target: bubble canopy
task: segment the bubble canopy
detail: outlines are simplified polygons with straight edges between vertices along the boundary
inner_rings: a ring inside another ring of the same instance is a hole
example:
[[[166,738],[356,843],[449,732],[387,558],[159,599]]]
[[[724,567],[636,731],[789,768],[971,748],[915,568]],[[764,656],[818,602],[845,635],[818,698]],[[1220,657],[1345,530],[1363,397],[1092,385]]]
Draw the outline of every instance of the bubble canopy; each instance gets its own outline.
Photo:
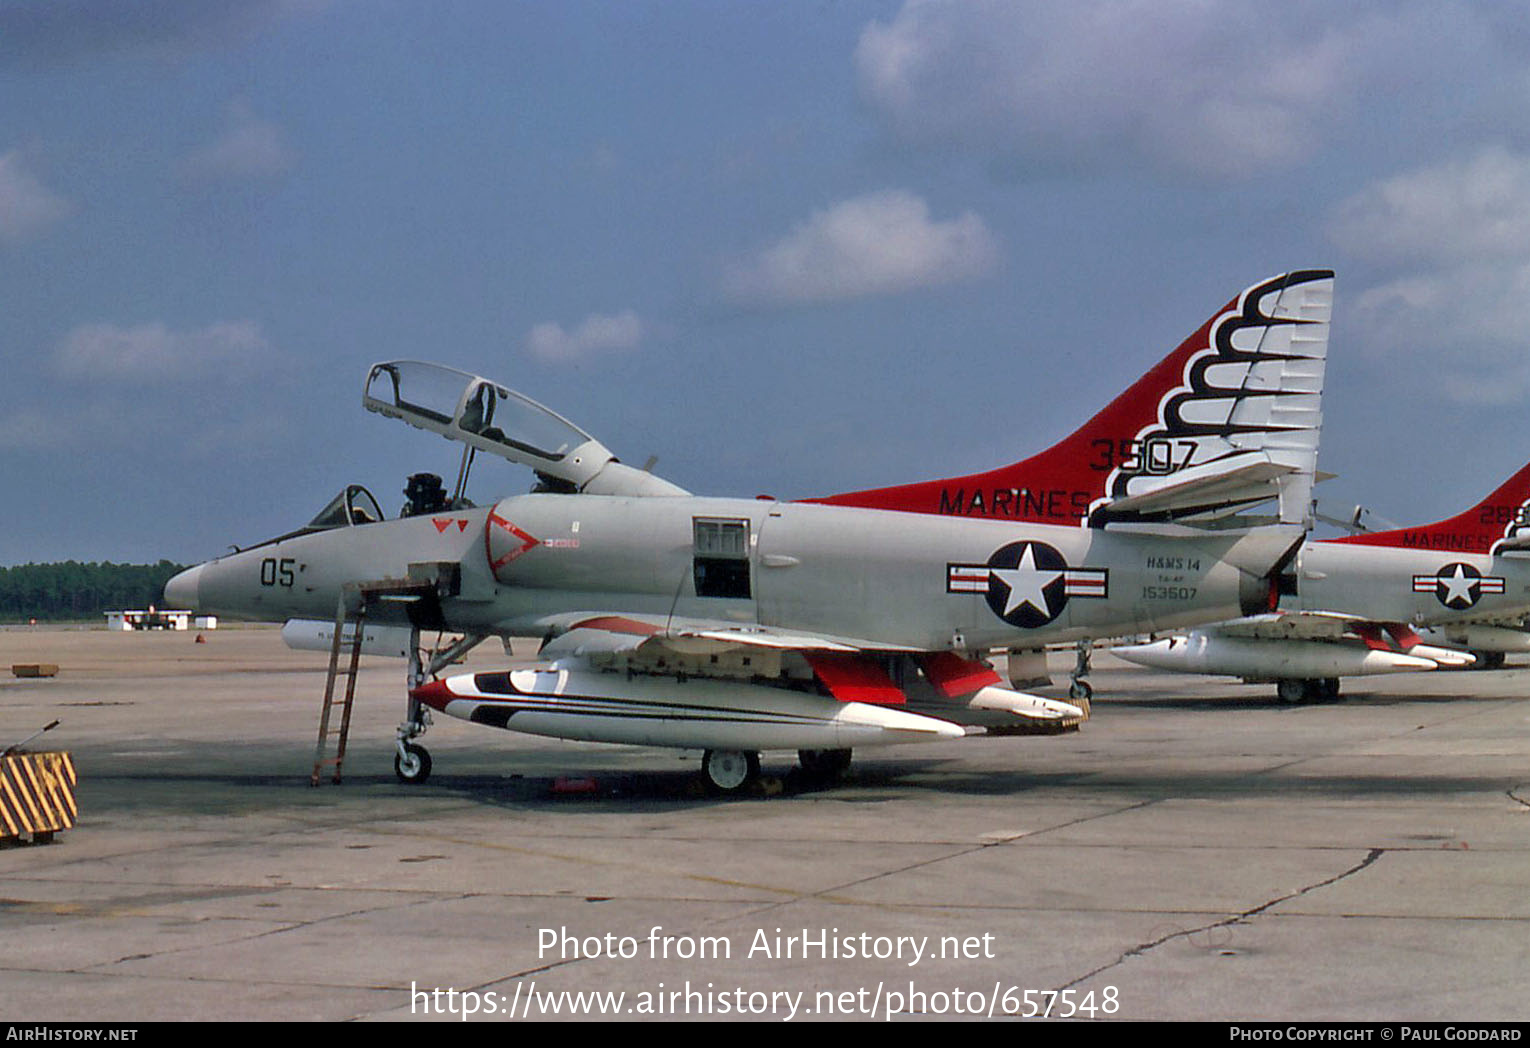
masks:
[[[620,465],[610,451],[578,426],[537,402],[496,382],[439,364],[420,361],[399,361],[375,364],[369,371],[362,402],[366,410],[393,418],[562,480],[577,490],[614,494],[685,494],[682,490],[652,475]]]

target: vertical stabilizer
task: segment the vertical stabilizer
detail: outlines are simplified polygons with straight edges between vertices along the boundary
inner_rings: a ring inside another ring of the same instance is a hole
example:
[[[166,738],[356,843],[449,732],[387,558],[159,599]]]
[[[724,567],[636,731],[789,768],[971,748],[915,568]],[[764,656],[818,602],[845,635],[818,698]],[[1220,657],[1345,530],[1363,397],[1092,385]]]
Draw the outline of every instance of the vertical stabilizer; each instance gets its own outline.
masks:
[[[1278,497],[1282,522],[1306,524],[1316,463],[1333,286],[1332,271],[1310,270],[1284,274],[1250,287],[1205,322],[1200,329],[1079,429],[1046,451],[994,471],[809,500],[838,505],[1041,523],[1102,525],[1117,521],[1211,520]]]
[[[1357,545],[1425,549],[1452,552],[1488,554],[1530,548],[1530,465],[1526,465],[1477,505],[1460,514],[1432,524],[1355,535],[1324,541]]]

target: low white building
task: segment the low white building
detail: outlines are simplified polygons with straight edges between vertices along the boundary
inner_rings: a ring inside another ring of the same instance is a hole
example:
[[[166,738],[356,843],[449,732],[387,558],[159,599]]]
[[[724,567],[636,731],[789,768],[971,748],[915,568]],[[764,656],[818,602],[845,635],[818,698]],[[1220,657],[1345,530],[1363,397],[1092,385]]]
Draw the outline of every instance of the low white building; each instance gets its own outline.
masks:
[[[190,629],[194,625],[196,629],[214,629],[218,626],[216,616],[194,616],[190,610],[157,610],[151,607],[146,610],[109,611],[105,613],[108,630],[154,630],[158,629],[184,631]]]

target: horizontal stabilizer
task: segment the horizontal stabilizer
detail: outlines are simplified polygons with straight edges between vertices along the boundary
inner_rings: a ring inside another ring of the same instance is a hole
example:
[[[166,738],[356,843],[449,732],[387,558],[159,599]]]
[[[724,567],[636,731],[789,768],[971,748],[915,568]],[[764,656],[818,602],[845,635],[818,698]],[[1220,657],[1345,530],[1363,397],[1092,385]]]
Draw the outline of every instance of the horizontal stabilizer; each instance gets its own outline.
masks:
[[[1223,516],[1277,496],[1279,480],[1297,471],[1294,465],[1272,461],[1264,453],[1252,452],[1231,456],[1225,460],[1189,468],[1166,477],[1154,478],[1139,485],[1134,493],[1111,501],[1101,512],[1101,518],[1107,522],[1165,516],[1177,520]]]

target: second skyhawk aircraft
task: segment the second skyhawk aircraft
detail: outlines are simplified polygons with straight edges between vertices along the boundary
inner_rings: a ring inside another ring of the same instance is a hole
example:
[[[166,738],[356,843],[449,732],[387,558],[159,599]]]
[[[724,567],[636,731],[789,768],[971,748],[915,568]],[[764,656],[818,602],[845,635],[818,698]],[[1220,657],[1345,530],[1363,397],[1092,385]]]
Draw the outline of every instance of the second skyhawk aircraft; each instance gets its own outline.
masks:
[[[1306,543],[1282,575],[1281,600],[1269,613],[1193,631],[1185,635],[1114,649],[1119,656],[1137,664],[1185,672],[1237,675],[1251,681],[1274,681],[1281,701],[1293,703],[1335,699],[1342,676],[1501,665],[1507,653],[1530,652],[1530,634],[1522,628],[1530,606],[1530,469],[1527,465],[1472,509],[1437,523]]]

